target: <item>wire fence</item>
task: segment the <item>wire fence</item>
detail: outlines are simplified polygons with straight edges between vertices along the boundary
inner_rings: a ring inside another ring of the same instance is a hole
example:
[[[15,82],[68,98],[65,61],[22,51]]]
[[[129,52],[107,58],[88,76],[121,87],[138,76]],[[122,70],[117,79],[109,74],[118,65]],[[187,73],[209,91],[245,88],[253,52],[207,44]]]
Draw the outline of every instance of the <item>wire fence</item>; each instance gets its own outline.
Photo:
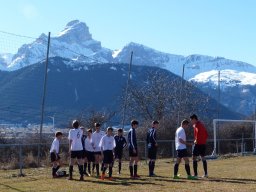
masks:
[[[43,148],[42,149],[42,155],[40,158],[41,166],[45,166],[47,167],[51,165],[50,161],[50,157],[49,150],[51,144],[47,143],[42,144],[36,143],[32,144],[0,144],[0,155],[1,153],[0,161],[0,165],[1,169],[18,169],[19,171],[18,175],[23,176],[24,174],[24,168],[33,168],[38,167],[37,162],[37,152],[39,147]],[[217,148],[217,153],[219,156],[227,154],[235,154],[240,155],[255,154],[254,147],[254,138],[245,138],[243,139],[218,139],[217,142],[218,150]],[[168,158],[174,161],[176,157],[175,140],[158,140],[158,154],[157,158]],[[60,153],[62,164],[67,166],[69,162],[68,144],[61,141],[60,148]],[[141,160],[147,161],[147,145],[146,141],[139,141],[138,146],[139,156]],[[214,147],[213,140],[209,140],[207,144],[207,149],[206,156],[211,157],[212,153]],[[128,151],[125,147],[123,159],[125,160],[129,160]],[[192,147],[188,147],[188,151],[190,158],[192,155]]]

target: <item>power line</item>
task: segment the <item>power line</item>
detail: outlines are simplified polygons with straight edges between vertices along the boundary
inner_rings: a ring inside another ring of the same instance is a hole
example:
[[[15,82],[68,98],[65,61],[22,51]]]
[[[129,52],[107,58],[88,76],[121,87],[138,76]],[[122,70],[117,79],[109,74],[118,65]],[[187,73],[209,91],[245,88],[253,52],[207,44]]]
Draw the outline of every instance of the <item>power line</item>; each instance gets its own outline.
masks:
[[[32,39],[38,39],[33,37],[22,35],[21,35],[9,32],[3,31],[0,30],[0,33],[7,34],[13,36],[25,38]]]

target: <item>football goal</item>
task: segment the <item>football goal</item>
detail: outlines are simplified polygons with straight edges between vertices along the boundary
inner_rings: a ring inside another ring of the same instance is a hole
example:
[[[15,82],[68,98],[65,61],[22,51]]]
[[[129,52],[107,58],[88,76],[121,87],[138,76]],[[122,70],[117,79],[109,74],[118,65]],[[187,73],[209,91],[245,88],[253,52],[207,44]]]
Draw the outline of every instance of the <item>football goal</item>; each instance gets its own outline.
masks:
[[[238,123],[249,123],[253,125],[254,135],[254,141],[253,152],[256,152],[256,121],[254,120],[238,120],[222,119],[214,119],[213,122],[213,126],[214,142],[214,146],[212,154],[212,156],[216,157],[217,153],[216,155],[217,141],[217,126],[219,122],[223,122]]]

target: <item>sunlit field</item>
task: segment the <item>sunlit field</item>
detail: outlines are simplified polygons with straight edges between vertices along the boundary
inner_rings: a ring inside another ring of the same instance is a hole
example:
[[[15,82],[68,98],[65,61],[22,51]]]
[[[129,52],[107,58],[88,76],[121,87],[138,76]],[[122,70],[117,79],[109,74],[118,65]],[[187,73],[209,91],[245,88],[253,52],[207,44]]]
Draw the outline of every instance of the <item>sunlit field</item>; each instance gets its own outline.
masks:
[[[80,191],[93,192],[110,191],[115,192],[128,191],[132,192],[136,191],[140,192],[155,191],[153,192],[186,191],[196,191],[201,192],[214,191],[218,192],[227,191],[237,191],[241,192],[256,191],[256,156],[249,156],[247,157],[235,157],[223,159],[211,160],[208,161],[209,173],[209,178],[200,178],[197,180],[187,180],[183,162],[180,166],[179,171],[181,175],[181,179],[176,180],[172,179],[173,173],[173,159],[163,159],[157,161],[155,173],[159,176],[155,177],[148,177],[148,171],[146,161],[140,161],[139,171],[138,171],[142,178],[134,180],[129,178],[128,166],[128,162],[124,162],[122,173],[121,175],[116,174],[117,170],[116,166],[113,173],[114,179],[113,181],[103,180],[93,177],[85,177],[85,181],[79,181],[79,176],[77,167],[74,167],[74,180],[70,181],[64,178],[51,179],[51,168],[27,169],[23,170],[25,177],[18,177],[19,170],[0,171],[0,192],[7,192],[39,191],[65,192]],[[203,175],[201,162],[199,162],[199,175]],[[61,169],[67,170],[69,168],[65,167]]]

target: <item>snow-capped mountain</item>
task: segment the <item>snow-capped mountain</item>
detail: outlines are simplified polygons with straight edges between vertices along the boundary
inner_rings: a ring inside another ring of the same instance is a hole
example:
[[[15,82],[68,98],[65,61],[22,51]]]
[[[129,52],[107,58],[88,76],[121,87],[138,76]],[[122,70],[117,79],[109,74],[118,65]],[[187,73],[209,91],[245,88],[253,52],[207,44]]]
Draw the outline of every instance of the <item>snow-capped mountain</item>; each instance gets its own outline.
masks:
[[[192,79],[197,80],[196,76],[202,73],[214,70],[234,70],[238,73],[243,72],[256,73],[256,67],[247,63],[226,59],[222,57],[214,57],[199,55],[191,55],[186,57],[181,55],[177,55],[161,52],[149,47],[139,44],[133,42],[128,44],[121,49],[114,51],[101,46],[101,42],[93,39],[88,27],[86,24],[77,20],[75,20],[68,23],[62,31],[56,36],[51,38],[50,47],[50,57],[58,56],[88,63],[128,63],[129,61],[131,52],[133,51],[133,64],[138,65],[157,66],[168,70],[180,76],[182,75],[183,64],[185,66],[184,73],[184,78],[187,80]],[[4,54],[0,55],[0,70],[15,70],[36,63],[45,59],[47,46],[48,37],[44,34],[43,34],[32,43],[21,46],[15,55],[8,55]],[[213,76],[209,76],[210,79]]]
[[[101,42],[94,40],[90,34],[88,26],[84,23],[77,20],[75,20],[68,23],[64,29],[55,37],[51,38],[49,55],[50,57],[57,56],[78,60],[82,60],[86,62],[108,62],[112,60],[112,51],[108,49],[101,46]],[[19,48],[18,52],[13,56],[11,61],[7,65],[7,70],[15,70],[38,62],[45,59],[46,57],[47,46],[48,38],[44,33],[40,37],[30,44],[26,44]]]
[[[132,64],[137,65],[154,66],[166,69],[177,75],[182,76],[184,66],[184,79],[194,82],[201,88],[206,86],[215,90],[218,83],[218,71],[220,71],[221,86],[223,91],[229,90],[232,96],[231,90],[225,88],[235,88],[239,85],[239,90],[238,94],[244,95],[244,90],[243,86],[250,86],[247,101],[254,97],[254,89],[251,85],[256,85],[256,66],[244,62],[231,60],[220,57],[213,57],[201,55],[195,55],[185,56],[165,53],[143,45],[132,42],[126,45],[122,49],[112,50],[101,46],[101,42],[93,39],[88,27],[85,23],[75,20],[68,23],[62,31],[57,35],[50,38],[50,47],[49,56],[52,57],[58,56],[64,58],[70,59],[78,62],[69,62],[65,64],[72,67],[74,71],[78,70],[82,67],[76,63],[88,63],[92,64],[99,63],[129,63],[131,51],[133,54],[133,59]],[[45,60],[46,56],[48,38],[46,34],[41,34],[34,42],[21,46],[16,54],[7,54],[0,53],[0,70],[5,71],[13,71]],[[244,110],[250,103],[243,99],[244,103],[249,104],[244,106]],[[223,103],[227,106],[232,105],[232,103]],[[206,94],[212,92],[205,89]]]
[[[204,84],[204,83],[208,83],[213,85],[214,86],[218,86],[219,81],[220,79],[220,84],[222,87],[224,83],[225,86],[233,87],[239,85],[241,86],[246,85],[256,85],[256,73],[242,72],[235,70],[221,70],[220,73],[220,78],[218,77],[219,75],[219,71],[217,70],[213,70],[201,73],[190,79],[189,80],[189,81],[193,81]]]
[[[4,71],[7,70],[8,63],[10,63],[12,59],[13,55],[14,54],[8,53],[0,53],[0,70]]]
[[[191,55],[186,57],[184,56],[165,53],[155,50],[146,46],[134,43],[130,43],[120,50],[114,51],[114,61],[127,63],[132,50],[134,54],[133,59],[133,64],[138,65],[142,65],[157,66],[168,70],[172,72],[177,75],[182,76],[183,64],[184,66],[184,79],[189,80],[197,81],[201,82],[203,77],[205,81],[215,81],[215,85],[217,83],[216,78],[212,75],[214,71],[221,71],[222,79],[225,79],[224,74],[230,81],[236,82],[236,79],[240,80],[246,78],[245,80],[242,80],[242,84],[256,84],[256,75],[249,75],[251,79],[248,79],[247,73],[252,74],[256,73],[256,67],[250,64],[244,62],[231,60],[220,57],[214,57],[199,55]],[[226,84],[227,86],[230,84]]]

